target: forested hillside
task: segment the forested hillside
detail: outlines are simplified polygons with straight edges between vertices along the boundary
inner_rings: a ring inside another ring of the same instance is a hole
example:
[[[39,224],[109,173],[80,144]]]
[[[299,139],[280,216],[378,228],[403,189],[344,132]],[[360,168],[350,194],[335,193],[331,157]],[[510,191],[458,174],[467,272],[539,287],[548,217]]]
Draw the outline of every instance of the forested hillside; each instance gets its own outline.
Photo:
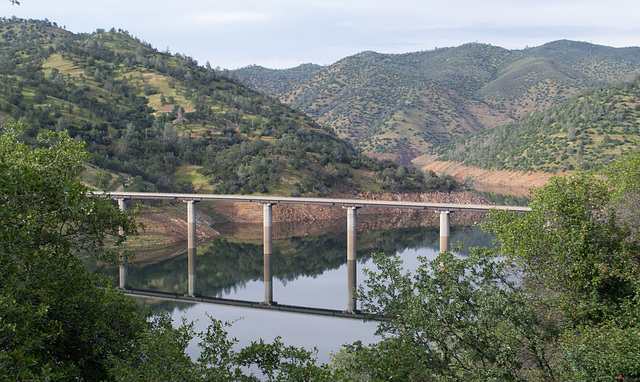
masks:
[[[324,67],[316,64],[309,63],[300,65],[294,68],[286,69],[271,69],[256,65],[245,67],[231,72],[232,76],[240,82],[245,84],[251,88],[269,95],[275,96],[288,91],[295,85],[318,73]]]
[[[38,133],[44,130],[66,130],[76,141],[85,141],[94,165],[109,171],[106,177],[96,182],[107,188],[126,183],[131,191],[205,191],[229,193],[272,193],[290,195],[323,195],[333,192],[344,192],[355,186],[372,191],[414,191],[441,186],[438,179],[392,163],[373,161],[358,153],[352,145],[340,139],[329,128],[322,128],[308,117],[240,84],[208,63],[202,66],[190,57],[159,51],[123,30],[97,30],[91,34],[73,34],[48,21],[2,19],[0,25],[0,120],[18,120],[29,124],[22,138],[33,145]]]
[[[282,71],[270,72],[243,69],[233,72],[251,86],[272,95],[304,112],[323,126],[329,127],[367,153],[407,162],[437,145],[472,132],[476,132],[517,120],[533,112],[546,110],[593,86],[605,85],[613,81],[632,78],[640,70],[640,48],[614,48],[579,42],[562,40],[523,50],[509,50],[489,45],[475,43],[449,48],[395,55],[364,52],[344,59],[303,80],[288,91],[271,85],[276,74],[282,77]]]
[[[439,160],[460,162],[471,166],[499,170],[549,172],[567,171],[579,168],[587,169],[599,164],[606,164],[623,154],[639,148],[638,137],[640,133],[640,78],[632,81],[591,89],[563,103],[548,110],[536,113],[519,121],[484,131],[466,138],[456,140],[434,150],[439,156]]]

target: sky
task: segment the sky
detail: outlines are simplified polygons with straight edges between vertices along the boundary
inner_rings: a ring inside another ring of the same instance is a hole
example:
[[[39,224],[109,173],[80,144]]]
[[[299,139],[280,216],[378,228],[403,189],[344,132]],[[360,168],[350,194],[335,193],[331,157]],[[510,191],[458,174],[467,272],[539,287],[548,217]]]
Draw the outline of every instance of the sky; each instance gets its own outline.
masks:
[[[640,1],[636,0],[389,0],[183,0],[20,0],[21,5],[11,5],[10,0],[0,0],[0,16],[28,19],[48,19],[74,33],[91,33],[98,28],[126,30],[132,35],[160,50],[184,54],[193,58],[203,65],[208,61],[213,67],[235,69],[253,64],[275,69],[290,68],[305,63],[332,64],[343,58],[365,51],[384,53],[405,53],[477,42],[513,49],[538,46],[551,41],[566,39],[617,47],[640,46]]]

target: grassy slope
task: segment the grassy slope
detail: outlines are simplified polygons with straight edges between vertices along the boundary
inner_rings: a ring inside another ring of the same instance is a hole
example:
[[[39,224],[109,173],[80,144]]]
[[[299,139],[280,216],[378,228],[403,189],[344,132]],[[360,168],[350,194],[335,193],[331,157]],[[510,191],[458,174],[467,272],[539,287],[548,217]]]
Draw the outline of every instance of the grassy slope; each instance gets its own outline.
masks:
[[[4,59],[0,64],[0,85],[5,91],[0,94],[0,118],[21,119],[31,124],[29,138],[44,129],[68,129],[74,138],[85,140],[94,157],[113,168],[107,187],[113,189],[121,183],[120,175],[141,173],[151,186],[164,182],[190,183],[199,191],[212,192],[232,181],[238,184],[235,192],[255,192],[256,188],[242,186],[257,181],[251,169],[260,163],[233,156],[242,146],[259,140],[265,144],[247,159],[262,158],[266,164],[282,165],[277,174],[261,181],[270,193],[287,195],[297,193],[325,193],[334,188],[340,193],[354,186],[370,191],[379,191],[386,180],[394,191],[397,185],[419,176],[409,173],[403,180],[395,176],[397,165],[380,165],[362,158],[352,147],[318,126],[308,117],[241,85],[214,69],[201,67],[188,57],[159,52],[123,31],[98,30],[91,34],[74,35],[43,21],[6,20],[0,23],[0,54]],[[167,122],[177,131],[177,140],[169,145],[162,130]],[[96,185],[97,169],[88,175],[88,182]],[[151,114],[162,115],[173,112],[161,122]],[[299,74],[304,76],[305,70],[318,70],[309,65]],[[389,170],[382,179],[380,174],[385,168]],[[219,178],[220,172],[227,172],[226,177]]]
[[[495,127],[535,112],[545,110],[562,102],[592,86],[632,75],[640,69],[640,48],[613,48],[569,41],[557,41],[535,48],[513,51],[482,44],[468,44],[457,47],[397,55],[390,55],[367,52],[346,58],[316,73],[280,95],[280,99],[304,111],[323,125],[332,127],[341,137],[348,139],[368,153],[394,157],[403,161],[417,156],[434,146],[468,133]],[[267,74],[263,73],[260,78],[252,78],[250,73],[244,73],[254,84],[262,79],[261,89],[276,94],[279,90],[269,87]]]

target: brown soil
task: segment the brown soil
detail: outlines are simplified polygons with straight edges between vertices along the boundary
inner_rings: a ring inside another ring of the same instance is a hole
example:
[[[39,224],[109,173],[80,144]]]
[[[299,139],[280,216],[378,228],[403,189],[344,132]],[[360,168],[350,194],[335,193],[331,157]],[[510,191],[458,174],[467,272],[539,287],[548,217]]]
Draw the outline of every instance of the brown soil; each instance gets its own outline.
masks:
[[[560,174],[554,173],[520,172],[500,171],[490,170],[467,166],[461,164],[456,162],[433,161],[429,161],[419,162],[423,171],[434,171],[437,175],[448,174],[460,181],[470,182],[474,184],[478,184],[490,186],[506,186],[510,187],[535,188],[541,187],[548,183],[550,178]]]
[[[483,198],[469,191],[443,193],[439,192],[400,194],[380,194],[357,192],[347,195],[333,195],[332,197],[341,198],[375,200],[414,201],[440,203],[481,204],[491,204]],[[272,216],[273,222],[298,222],[340,219],[347,215],[341,207],[331,206],[287,204],[273,205]],[[263,207],[256,204],[244,203],[226,203],[215,206],[216,212],[230,221],[249,223],[261,223],[263,218]],[[357,215],[382,215],[407,214],[408,210],[404,209],[381,208],[367,207],[359,210]]]

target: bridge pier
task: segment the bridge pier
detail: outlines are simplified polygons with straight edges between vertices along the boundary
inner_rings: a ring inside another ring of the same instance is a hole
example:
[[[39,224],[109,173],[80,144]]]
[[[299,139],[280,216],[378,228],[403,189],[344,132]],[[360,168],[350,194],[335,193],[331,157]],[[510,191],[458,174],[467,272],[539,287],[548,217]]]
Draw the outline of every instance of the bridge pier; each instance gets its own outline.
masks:
[[[120,255],[119,272],[119,286],[121,289],[125,289],[128,283],[128,275],[127,262],[128,260],[126,255],[122,254]],[[127,207],[126,199],[122,198],[117,199],[119,208],[122,212],[126,211]],[[120,236],[125,234],[124,230],[121,226],[119,229]]]
[[[352,206],[342,207],[347,210],[347,273],[348,271],[347,280],[347,313],[356,313],[357,304],[355,292],[357,281],[357,268],[356,264],[357,256],[357,211],[358,207]]]
[[[196,268],[197,268],[196,249],[197,245],[196,226],[196,209],[195,207],[196,201],[192,200],[186,200],[187,208],[187,212],[188,244],[187,242],[188,250],[188,295],[192,297],[195,296],[196,290],[197,273]]]
[[[357,256],[357,231],[356,212],[358,207],[348,206],[350,207],[342,207],[347,210],[347,261],[351,260],[355,261]]]
[[[273,288],[272,265],[272,203],[260,203],[263,207],[263,251],[264,293],[264,304],[269,305],[274,304],[273,297]]]
[[[440,213],[440,252],[450,251],[450,211],[435,211]]]

